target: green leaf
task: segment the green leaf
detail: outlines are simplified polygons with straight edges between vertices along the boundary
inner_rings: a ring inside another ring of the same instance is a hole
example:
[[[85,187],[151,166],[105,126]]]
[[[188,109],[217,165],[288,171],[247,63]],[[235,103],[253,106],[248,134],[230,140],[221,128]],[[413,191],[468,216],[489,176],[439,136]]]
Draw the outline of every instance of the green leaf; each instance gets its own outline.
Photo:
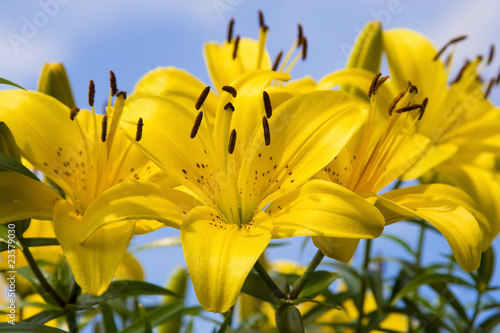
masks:
[[[120,333],[144,333],[144,319],[148,321],[151,327],[154,327],[162,323],[175,317],[180,315],[183,309],[183,302],[179,301],[178,303],[161,306],[150,312],[143,318],[139,318],[135,321],[129,326],[120,331]]]
[[[419,287],[423,285],[427,285],[439,282],[446,283],[450,283],[462,285],[471,287],[471,285],[467,282],[455,276],[448,274],[430,273],[432,274],[425,274],[414,277],[413,279],[396,294],[391,303],[391,307],[401,299],[410,293],[416,291]]]
[[[113,281],[106,292],[100,296],[95,296],[88,294],[83,294],[78,297],[77,301],[77,305],[81,307],[88,307],[119,297],[147,295],[167,295],[181,298],[180,296],[171,291],[159,286],[147,282],[130,280],[120,280],[116,281]]]
[[[22,243],[23,247],[31,247],[48,246],[59,245],[58,239],[54,238],[23,238]],[[8,250],[8,246],[4,243],[0,243],[0,252]]]
[[[495,312],[483,321],[479,326],[480,327],[482,332],[499,332],[493,329],[496,327],[497,329],[500,325],[500,312]]]
[[[26,89],[17,84],[10,81],[6,79],[0,77],[0,84],[4,84],[13,86],[19,88],[23,90],[27,90]]]
[[[324,271],[320,270],[314,272],[309,279],[306,284],[302,291],[300,292],[299,297],[307,298],[312,299],[325,291],[334,281],[340,277],[339,273]]]
[[[261,277],[260,275],[253,272],[250,272],[247,277],[244,283],[241,291],[245,293],[263,301],[268,302],[274,304],[282,304],[284,301],[276,297],[274,293]]]
[[[384,238],[386,238],[396,243],[402,247],[409,253],[413,256],[416,257],[416,253],[413,250],[404,240],[397,236],[391,234],[387,234],[385,233],[381,236]]]
[[[368,284],[373,293],[374,298],[377,305],[377,310],[380,314],[384,306],[384,304],[382,292],[383,287],[382,280],[382,275],[380,270],[368,270],[367,273],[366,277],[368,280]]]
[[[168,279],[166,284],[166,288],[174,292],[184,298],[186,289],[187,279],[187,270],[183,267],[176,267],[171,273]],[[178,318],[174,318],[163,324],[159,328],[159,333],[178,333],[180,330],[182,322],[180,317]],[[169,296],[164,296],[162,302],[163,305],[173,304],[179,301],[179,299],[175,297]]]
[[[479,286],[483,291],[487,288],[490,282],[494,269],[495,256],[491,245],[486,251],[482,253],[481,258],[481,263],[479,268],[477,272],[480,282]]]
[[[0,151],[13,158],[17,161],[21,161],[20,151],[17,145],[14,137],[12,133],[8,127],[5,123],[0,121]]]
[[[29,266],[25,266],[17,269],[18,274],[19,274],[28,280],[32,286],[44,299],[48,304],[57,305],[52,298],[40,284],[38,280]],[[39,269],[47,282],[55,291],[62,299],[67,299],[69,295],[69,290],[65,289],[57,278],[52,274],[42,267],[38,266]]]
[[[294,306],[290,304],[282,304],[278,309],[275,314],[276,325],[279,332],[296,333],[301,333],[305,332],[303,327],[301,315],[298,309]]]
[[[17,322],[13,325],[8,323],[0,323],[0,331],[6,332],[17,333],[67,333],[66,331],[59,329],[47,326],[37,324],[33,323],[23,322]]]
[[[132,250],[131,252],[136,252],[146,250],[161,248],[176,246],[181,246],[181,242],[180,237],[174,236],[172,237],[167,237],[159,239],[138,247]]]
[[[106,333],[116,333],[117,329],[114,318],[113,313],[111,306],[106,303],[102,303],[100,307],[103,320],[104,328]]]
[[[361,278],[358,272],[354,268],[342,263],[329,262],[325,265],[329,265],[335,268],[340,274],[343,280],[347,286],[350,293],[356,295],[361,293]]]
[[[23,320],[24,322],[28,322],[34,324],[43,324],[49,321],[60,317],[66,315],[66,310],[50,309],[41,312],[34,315],[29,318]]]
[[[8,224],[0,224],[0,241],[4,243],[5,244],[7,249],[8,249],[10,244],[10,249],[16,248],[21,250],[23,249],[22,245],[19,240],[15,235],[15,228],[9,228],[9,225],[14,225],[10,223]]]
[[[0,152],[0,170],[5,169],[3,170],[8,170],[20,173],[38,181],[40,180],[28,169],[18,161],[12,157],[2,152]]]

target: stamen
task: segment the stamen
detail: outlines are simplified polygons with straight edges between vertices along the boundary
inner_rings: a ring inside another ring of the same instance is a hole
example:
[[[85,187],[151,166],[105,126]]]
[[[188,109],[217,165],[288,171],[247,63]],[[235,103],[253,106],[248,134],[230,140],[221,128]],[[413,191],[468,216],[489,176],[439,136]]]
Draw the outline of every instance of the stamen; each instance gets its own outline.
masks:
[[[235,23],[234,18],[231,18],[230,22],[229,22],[227,38],[227,43],[231,43],[232,39],[234,24]]]
[[[487,89],[484,96],[484,99],[487,99],[488,98],[491,91],[493,87],[497,80],[496,78],[492,78],[490,81]]]
[[[490,64],[493,60],[495,52],[495,47],[493,43],[490,48],[490,51],[488,59],[487,64]]]
[[[272,107],[269,95],[266,91],[263,91],[263,98],[266,115],[267,119],[271,118],[272,114]]]
[[[226,110],[229,108],[233,113],[235,110],[235,108],[231,102],[228,102],[224,107],[225,111]]]
[[[196,110],[199,110],[208,96],[208,95],[210,91],[210,86],[206,86],[200,95],[195,105]]]
[[[237,55],[238,45],[239,45],[240,37],[241,36],[237,35],[235,40],[235,44],[234,46],[232,58],[233,60],[236,59]]]
[[[371,84],[369,88],[368,95],[369,99],[374,93],[374,91],[377,84],[378,80],[381,76],[381,72],[378,72],[373,79]]]
[[[392,113],[396,105],[401,99],[405,94],[405,92],[400,92],[396,97],[391,103],[388,110],[389,115],[392,116]]]
[[[140,117],[137,124],[136,139],[136,141],[140,141],[142,138],[143,121],[142,117],[141,119]]]
[[[117,97],[121,97],[119,96],[123,97],[124,100],[127,99],[127,93],[124,91],[118,91],[116,94]]]
[[[235,88],[231,86],[226,86],[228,85],[222,87],[223,92],[224,91],[231,94],[234,98],[237,96],[237,92]]]
[[[422,107],[422,105],[418,104],[412,104],[414,105],[409,105],[396,110],[395,112],[398,113],[408,112],[417,109],[421,109]]]
[[[201,124],[201,122],[203,117],[203,113],[204,112],[200,111],[197,116],[190,135],[190,138],[195,138]]]
[[[111,96],[115,96],[117,92],[117,88],[116,77],[113,71],[110,70],[110,82],[111,92]]]
[[[104,115],[102,121],[102,125],[101,140],[102,142],[106,142],[107,132],[107,115]]]
[[[428,98],[426,97],[423,101],[421,107],[422,105],[421,109],[418,119],[419,120],[421,120],[423,116],[426,109],[427,104],[428,102]]]
[[[307,38],[303,36],[302,39],[302,43],[301,41],[302,47],[302,60],[305,60],[307,56],[307,47],[308,43],[307,42]]]
[[[281,50],[276,57],[273,64],[272,69],[274,71],[276,71],[278,67],[280,62],[283,55],[283,50]]]
[[[380,78],[379,79],[376,84],[375,88],[373,89],[372,94],[375,95],[378,90],[383,83],[389,78],[389,76],[385,76]]]
[[[89,86],[88,101],[90,106],[93,107],[94,105],[95,89],[95,85],[93,80],[90,80],[89,82]]]
[[[269,125],[266,117],[264,115],[262,122],[263,120],[264,137],[266,146],[269,146],[271,140],[270,135]]]
[[[414,93],[417,94],[418,92],[418,88],[415,86],[410,83],[412,82],[409,82],[408,92],[410,93]]]
[[[77,115],[80,110],[77,106],[73,107],[70,111],[70,119],[73,121]]]
[[[303,39],[303,29],[301,24],[298,24],[298,32],[297,47],[300,47],[301,44]]]
[[[464,64],[461,69],[457,75],[457,77],[450,83],[452,84],[456,83],[462,78],[463,74],[468,66],[469,66],[470,62],[468,59]]]
[[[265,33],[269,28],[265,23],[263,13],[260,9],[258,13],[259,15],[259,24],[260,28],[264,30]]]
[[[441,48],[433,59],[433,61],[437,60],[444,51],[451,45],[458,42],[466,39],[468,37],[465,35],[454,38],[447,43]]]
[[[236,137],[236,131],[234,128],[231,132],[229,141],[228,150],[229,154],[232,154],[234,152]]]

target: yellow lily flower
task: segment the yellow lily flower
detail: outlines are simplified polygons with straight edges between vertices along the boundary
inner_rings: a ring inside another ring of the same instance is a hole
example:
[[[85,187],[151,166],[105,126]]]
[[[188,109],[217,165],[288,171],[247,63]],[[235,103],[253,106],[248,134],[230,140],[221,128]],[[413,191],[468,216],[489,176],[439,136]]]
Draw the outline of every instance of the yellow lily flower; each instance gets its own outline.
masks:
[[[386,225],[413,217],[421,218],[429,222],[441,232],[450,245],[458,262],[465,271],[473,271],[479,266],[482,240],[481,230],[487,223],[483,215],[477,211],[475,203],[466,194],[454,187],[441,184],[418,185],[391,191],[379,196],[379,192],[409,169],[419,158],[428,141],[426,137],[415,132],[415,126],[424,115],[426,101],[421,104],[412,104],[418,88],[412,85],[408,86],[405,92],[398,95],[385,109],[389,115],[389,121],[378,120],[381,113],[376,101],[378,88],[387,78],[380,78],[380,73],[373,81],[368,94],[370,97],[369,118],[363,132],[358,133],[337,157],[319,173],[317,177],[337,183],[375,203],[376,207],[385,215]],[[327,256],[345,262],[349,261],[357,247],[359,240],[345,239],[333,239],[325,237],[313,237],[313,242]]]
[[[405,29],[395,29],[383,32],[384,47],[395,86],[400,89],[410,81],[418,87],[421,95],[428,97],[429,101],[425,117],[416,124],[416,131],[426,136],[429,140],[423,154],[413,167],[402,175],[403,180],[425,176],[421,179],[430,179],[456,185],[466,191],[477,203],[481,212],[485,214],[490,223],[483,228],[483,250],[489,247],[500,230],[500,213],[498,209],[498,190],[500,186],[498,172],[495,167],[480,165],[474,161],[486,154],[500,156],[500,121],[499,110],[493,106],[487,98],[493,87],[498,82],[498,78],[493,78],[486,83],[479,79],[480,70],[492,61],[493,47],[488,58],[478,57],[472,61],[467,61],[455,78],[450,78],[449,73],[451,69],[453,53],[445,63],[440,59],[447,47],[462,40],[465,36],[456,38],[439,51],[433,45],[427,38],[416,32]]]
[[[369,203],[338,185],[318,180],[308,181],[312,176],[335,156],[360,125],[366,114],[352,97],[340,92],[317,92],[292,98],[273,109],[264,92],[272,80],[288,80],[290,75],[267,71],[251,71],[235,80],[219,99],[213,130],[204,118],[203,100],[208,94],[208,88],[204,89],[197,103],[198,111],[161,96],[136,96],[127,100],[122,118],[122,128],[127,136],[168,174],[185,186],[203,204],[188,211],[180,229],[185,258],[198,300],[205,309],[215,312],[226,312],[235,302],[247,275],[272,238],[320,235],[330,236],[371,238],[380,235],[384,223],[382,215]]]
[[[126,97],[125,93],[118,93],[113,107],[110,100],[117,90],[113,82],[106,116],[94,113],[93,102],[94,87],[92,81],[89,96],[89,103],[92,107],[92,111],[69,108],[52,97],[37,92],[16,90],[0,92],[0,118],[11,130],[24,157],[38,170],[48,177],[63,190],[64,197],[46,184],[15,172],[0,172],[0,223],[29,218],[34,218],[53,221],[56,235],[78,283],[84,291],[98,296],[106,290],[124,256],[138,220],[144,215],[149,219],[149,212],[154,210],[159,221],[171,226],[180,226],[184,215],[182,207],[191,208],[195,203],[191,197],[143,180],[155,180],[160,173],[155,165],[123,136],[122,132],[116,130]],[[163,197],[167,193],[176,192],[175,201],[169,204],[162,200],[162,204],[150,209],[157,195]]]

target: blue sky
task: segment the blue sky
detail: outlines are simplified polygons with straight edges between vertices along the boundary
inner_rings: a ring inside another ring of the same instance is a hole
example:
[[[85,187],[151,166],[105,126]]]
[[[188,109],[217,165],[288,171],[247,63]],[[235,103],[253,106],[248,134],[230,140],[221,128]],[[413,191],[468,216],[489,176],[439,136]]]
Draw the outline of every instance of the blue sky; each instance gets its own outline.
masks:
[[[368,21],[376,19],[383,23],[384,28],[407,27],[424,33],[439,47],[456,36],[466,34],[470,37],[458,47],[455,59],[459,65],[464,58],[488,53],[490,45],[498,42],[500,2],[494,0],[484,1],[435,1],[395,0],[353,1],[274,1],[230,0],[162,1],[158,0],[128,1],[39,0],[35,1],[3,1],[1,5],[0,50],[0,77],[9,79],[29,89],[35,89],[39,71],[44,62],[62,62],[66,66],[78,106],[86,107],[88,80],[94,79],[97,91],[96,100],[104,103],[108,93],[108,74],[110,69],[116,73],[119,89],[131,92],[137,80],[148,71],[160,66],[175,66],[189,71],[208,84],[209,80],[203,60],[202,47],[205,41],[224,41],[229,18],[234,17],[236,34],[256,38],[258,34],[257,11],[262,10],[270,30],[268,37],[268,50],[273,58],[281,49],[287,50],[296,38],[297,24],[301,23],[308,38],[308,59],[294,67],[292,74],[296,78],[307,74],[317,79],[328,73],[344,67],[346,56],[358,33]],[[181,248],[141,251],[139,256],[145,266],[148,280],[162,285],[171,268],[184,262]],[[292,241],[290,246],[271,250],[271,259],[286,257],[306,264],[316,250],[308,245],[304,253],[300,254],[301,239]],[[438,254],[449,249],[442,239],[432,236],[429,240],[425,260],[436,260]],[[401,223],[387,228],[388,232],[412,239],[416,233],[413,227]],[[164,229],[154,234],[133,239],[135,244],[142,244],[152,239],[178,235],[177,231]],[[375,241],[374,254],[399,252],[399,249],[386,240]],[[500,64],[498,58],[483,72],[486,79],[498,74]],[[492,99],[498,105],[500,101],[498,89],[493,91]],[[500,280],[498,271],[494,279]]]

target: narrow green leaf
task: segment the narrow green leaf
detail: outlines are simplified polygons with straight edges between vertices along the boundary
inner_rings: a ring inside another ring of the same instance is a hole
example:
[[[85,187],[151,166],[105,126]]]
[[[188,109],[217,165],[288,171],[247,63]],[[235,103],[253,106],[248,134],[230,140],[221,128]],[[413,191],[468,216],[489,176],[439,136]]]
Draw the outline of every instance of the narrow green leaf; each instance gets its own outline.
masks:
[[[31,247],[48,246],[59,245],[58,239],[54,238],[23,238],[22,243],[24,247]],[[8,250],[8,248],[6,244],[2,243],[0,243],[0,252]]]
[[[361,293],[361,278],[358,272],[354,268],[342,263],[330,262],[325,264],[334,267],[336,271],[338,271],[342,278],[342,279],[346,284],[350,293],[356,295]]]
[[[17,269],[18,274],[19,274],[28,280],[34,289],[43,297],[45,301],[49,304],[58,305],[53,303],[52,296],[48,295],[44,288],[40,285],[38,280],[29,266],[25,266]],[[38,266],[41,272],[45,279],[48,283],[62,299],[67,299],[69,296],[69,290],[65,289],[57,278],[52,274],[42,267]]]
[[[499,331],[494,328],[500,329],[500,311],[494,313],[484,320],[479,324],[479,328],[481,328],[481,332],[497,332]]]
[[[416,257],[416,253],[413,250],[404,240],[397,236],[391,234],[387,234],[385,233],[381,236],[384,238],[386,238],[396,243],[405,249],[407,252]]]
[[[19,85],[18,85],[15,83],[6,79],[0,77],[0,84],[4,84],[13,86],[19,88],[23,90],[27,90],[26,89]]]
[[[383,289],[382,278],[382,274],[380,270],[368,270],[367,273],[366,277],[368,280],[368,284],[373,293],[374,298],[377,305],[378,312],[380,313],[384,307],[384,303],[382,291]]]
[[[471,287],[469,283],[455,276],[448,274],[431,273],[418,276],[414,278],[396,294],[391,303],[391,307],[401,299],[410,293],[416,290],[421,286],[439,282],[457,284]]]
[[[65,315],[66,311],[64,310],[50,309],[41,312],[26,319],[23,319],[24,322],[28,322],[34,324],[38,324],[40,325],[45,323],[49,321],[60,317]]]
[[[14,158],[2,152],[0,152],[0,170],[5,169],[3,170],[8,170],[20,173],[34,179],[39,181],[39,179],[28,169]]]
[[[481,258],[481,263],[479,268],[477,271],[478,276],[480,280],[481,285],[479,286],[483,291],[487,288],[490,282],[494,269],[495,256],[491,245],[486,251],[482,253]]]
[[[152,328],[170,319],[180,315],[183,309],[183,302],[179,301],[178,303],[162,306],[159,307],[147,314],[145,317],[148,321]],[[144,333],[144,322],[143,318],[140,318],[135,321],[129,326],[120,331],[120,333]]]
[[[268,302],[274,304],[281,304],[282,302],[275,296],[273,292],[261,277],[261,276],[253,272],[250,272],[246,279],[244,283],[241,291],[245,293],[263,301]]]
[[[116,333],[117,329],[113,314],[113,312],[111,306],[104,302],[105,303],[101,303],[100,310],[101,308],[101,313],[103,318],[103,322],[105,330],[106,333]]]
[[[312,299],[325,291],[334,281],[340,277],[339,273],[324,271],[321,270],[313,272],[313,273],[307,282],[303,290],[300,292],[299,297],[307,298]]]
[[[16,238],[15,231],[15,227],[12,223],[13,228],[8,226],[12,225],[10,223],[8,224],[0,224],[0,241],[4,243],[6,245],[6,249],[10,249],[12,250],[15,248],[22,250],[23,249],[22,245],[17,237]]]
[[[77,305],[81,307],[88,307],[119,297],[147,295],[166,295],[178,297],[180,298],[180,296],[171,291],[159,286],[147,282],[130,280],[121,280],[117,281],[113,281],[106,292],[100,296],[93,296],[89,294],[83,294],[78,297],[77,301]]]
[[[25,322],[17,322],[13,325],[8,323],[0,323],[0,331],[6,332],[17,333],[67,333],[66,331],[48,326],[33,323]]]

